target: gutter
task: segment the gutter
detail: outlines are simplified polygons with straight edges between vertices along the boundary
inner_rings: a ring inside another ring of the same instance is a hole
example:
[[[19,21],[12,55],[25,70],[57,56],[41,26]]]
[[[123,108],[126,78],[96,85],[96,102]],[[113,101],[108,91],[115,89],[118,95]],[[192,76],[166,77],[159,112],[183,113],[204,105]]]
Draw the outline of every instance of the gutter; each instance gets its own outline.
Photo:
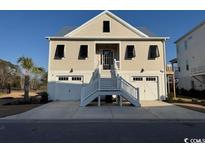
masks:
[[[143,40],[141,41],[146,40],[160,40],[165,41],[169,39],[169,37],[155,37],[143,38],[145,37],[141,38],[131,38],[117,37],[119,38],[113,37],[107,37],[109,38],[101,37],[71,37],[73,38],[65,37],[54,37],[50,36],[52,37],[46,37],[46,39],[51,40],[140,40],[138,41]]]

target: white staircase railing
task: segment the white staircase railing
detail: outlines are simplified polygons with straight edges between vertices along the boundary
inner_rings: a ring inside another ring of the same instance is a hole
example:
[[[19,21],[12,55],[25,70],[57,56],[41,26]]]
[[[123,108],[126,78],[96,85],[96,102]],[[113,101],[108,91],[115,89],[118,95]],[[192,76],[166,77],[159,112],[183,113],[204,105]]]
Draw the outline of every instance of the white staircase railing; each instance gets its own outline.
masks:
[[[120,61],[117,61],[115,58],[114,60],[114,68],[118,70],[119,70],[120,66]]]
[[[196,67],[191,68],[191,73],[194,75],[200,74],[205,75],[205,65],[201,65]]]
[[[117,87],[122,91],[135,98],[139,103],[139,88],[137,88],[132,85],[124,79],[123,78],[119,76],[118,71],[120,66],[120,62],[115,59],[114,60],[114,65],[115,73],[117,77]]]
[[[89,84],[85,85],[81,88],[81,106],[82,106],[84,101],[96,92],[98,91],[96,90],[99,90],[100,79],[100,75],[101,69],[100,61],[98,61],[98,67],[93,74],[93,76]]]
[[[120,62],[115,59],[114,60],[114,67],[115,75],[117,76],[118,75],[118,71],[120,67]]]
[[[137,100],[138,100],[139,103],[139,88],[137,88],[132,85],[124,79],[123,78],[118,76],[117,79],[118,79],[118,83],[117,81],[119,89],[124,92],[133,97]]]
[[[117,71],[119,68],[117,65],[117,61],[115,59],[114,62],[114,69],[116,77],[110,78],[101,78],[100,75],[100,66],[99,64],[98,68],[94,74],[93,74],[94,76],[89,84],[81,88],[81,106],[85,106],[96,97],[95,93],[99,92],[103,92],[107,91],[111,92],[110,95],[113,92],[119,92],[119,95],[124,95],[123,97],[125,96],[131,100],[130,102],[133,104],[137,105],[137,102],[139,105],[139,88],[136,88],[124,79],[121,77],[119,75]],[[101,93],[97,94],[100,95],[100,94]],[[116,68],[118,67],[118,69]],[[99,75],[96,75],[97,74]]]
[[[94,94],[96,92],[97,92],[99,85],[99,78],[95,79],[94,81],[87,85],[83,87],[82,86],[81,93],[81,106],[85,100],[90,96]]]

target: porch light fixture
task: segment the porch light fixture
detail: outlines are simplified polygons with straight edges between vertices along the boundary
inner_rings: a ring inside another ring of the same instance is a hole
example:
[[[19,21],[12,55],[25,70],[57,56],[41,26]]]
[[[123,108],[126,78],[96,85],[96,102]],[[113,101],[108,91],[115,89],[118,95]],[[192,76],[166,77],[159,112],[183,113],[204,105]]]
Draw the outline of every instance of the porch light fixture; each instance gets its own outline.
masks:
[[[143,67],[140,72],[143,73],[144,71]]]
[[[70,73],[74,72],[73,71],[73,68],[71,68]]]

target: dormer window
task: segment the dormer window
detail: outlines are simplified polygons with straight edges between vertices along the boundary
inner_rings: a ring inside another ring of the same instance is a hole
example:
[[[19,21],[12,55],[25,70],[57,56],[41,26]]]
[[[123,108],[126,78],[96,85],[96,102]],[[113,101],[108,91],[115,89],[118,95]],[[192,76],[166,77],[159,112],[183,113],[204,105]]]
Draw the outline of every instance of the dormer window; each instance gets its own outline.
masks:
[[[126,52],[126,57],[127,59],[131,59],[135,57],[135,52],[134,45],[127,45]]]
[[[149,50],[148,59],[151,60],[152,60],[160,56],[159,54],[159,50],[157,45],[150,45]]]
[[[104,33],[109,32],[110,32],[110,21],[103,21],[103,32],[106,32]]]
[[[56,48],[55,55],[54,59],[62,59],[64,56],[64,45],[57,45]]]
[[[79,59],[86,59],[88,56],[88,45],[81,45],[80,48],[79,55]]]

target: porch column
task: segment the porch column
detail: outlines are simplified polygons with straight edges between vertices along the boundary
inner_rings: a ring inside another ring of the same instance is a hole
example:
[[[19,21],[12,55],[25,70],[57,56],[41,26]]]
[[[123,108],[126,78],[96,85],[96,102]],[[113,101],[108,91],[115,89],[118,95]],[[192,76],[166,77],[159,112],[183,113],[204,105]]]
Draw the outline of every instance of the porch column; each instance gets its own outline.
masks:
[[[118,95],[116,95],[116,104],[118,104]]]
[[[98,105],[100,108],[101,104],[101,96],[98,96]]]
[[[170,95],[170,84],[169,80],[170,78],[168,74],[167,77],[167,84],[168,88],[167,86],[168,92],[169,97]]]
[[[176,98],[176,90],[175,77],[175,72],[173,75],[173,95],[174,101]]]
[[[120,101],[120,107],[122,107],[122,96],[119,97]]]

